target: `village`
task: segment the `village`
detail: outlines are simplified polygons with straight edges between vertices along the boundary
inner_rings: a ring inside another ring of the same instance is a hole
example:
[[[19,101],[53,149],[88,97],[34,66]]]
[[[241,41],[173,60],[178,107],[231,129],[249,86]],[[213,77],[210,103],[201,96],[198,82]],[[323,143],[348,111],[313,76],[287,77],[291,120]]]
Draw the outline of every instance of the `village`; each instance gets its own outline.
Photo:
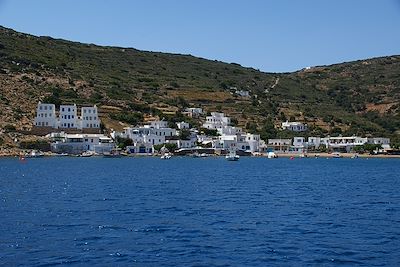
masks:
[[[389,138],[381,137],[335,136],[311,136],[305,137],[301,134],[307,131],[307,124],[300,122],[282,122],[280,129],[293,132],[296,137],[292,138],[278,138],[262,140],[259,135],[245,132],[240,127],[232,126],[231,118],[220,112],[212,112],[207,115],[202,108],[186,108],[184,112],[186,116],[202,120],[202,126],[196,128],[184,121],[178,122],[172,127],[165,119],[154,120],[143,124],[125,127],[123,131],[117,131],[111,130],[107,135],[102,132],[97,105],[78,108],[76,104],[70,105],[60,105],[58,113],[54,104],[38,102],[33,131],[45,137],[50,143],[48,151],[31,150],[26,152],[26,157],[34,157],[46,155],[107,156],[152,156],[168,153],[168,158],[172,155],[187,155],[203,157],[214,155],[226,155],[232,151],[239,156],[266,156],[270,158],[281,157],[297,157],[318,156],[327,154],[333,157],[353,157],[362,154],[379,154],[383,155],[393,153]],[[369,150],[363,150],[366,146]]]

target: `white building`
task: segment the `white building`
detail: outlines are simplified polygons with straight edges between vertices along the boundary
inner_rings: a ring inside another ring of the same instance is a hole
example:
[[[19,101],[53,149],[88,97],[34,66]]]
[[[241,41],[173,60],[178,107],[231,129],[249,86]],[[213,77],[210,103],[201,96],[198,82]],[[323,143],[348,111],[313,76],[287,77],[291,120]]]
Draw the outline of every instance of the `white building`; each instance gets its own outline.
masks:
[[[86,151],[92,151],[98,153],[110,152],[115,146],[111,138],[105,136],[101,134],[67,134],[63,132],[59,133],[53,133],[48,135],[52,141],[51,146],[51,150],[54,152],[61,153],[80,154]]]
[[[308,148],[313,149],[318,149],[321,144],[321,138],[319,137],[308,137],[308,139],[307,144]]]
[[[239,133],[237,134],[224,134],[218,137],[213,143],[213,148],[218,148],[228,150],[240,150],[253,153],[255,152],[259,152],[260,150],[260,136],[255,134],[245,133]]]
[[[158,145],[167,143],[167,139],[175,137],[177,133],[175,129],[167,127],[168,122],[161,120],[163,121],[153,121],[146,125],[138,127],[128,127],[124,129],[124,132],[120,133],[114,133],[113,136],[118,138],[118,136],[131,139],[134,144],[131,146],[127,147],[127,153],[154,153],[154,145]]]
[[[203,109],[201,108],[186,108],[184,113],[185,114],[190,117],[195,118],[200,117],[203,113]]]
[[[190,127],[189,123],[183,122],[180,122],[176,123],[176,124],[178,128],[178,129],[182,130],[183,129],[189,129]]]
[[[59,128],[79,128],[78,122],[77,109],[76,104],[72,105],[61,105],[60,107],[59,124]]]
[[[55,106],[54,104],[46,104],[39,102],[37,107],[35,121],[35,126],[42,127],[47,127],[56,128],[57,126],[57,122]]]
[[[348,152],[352,151],[355,146],[358,146],[363,145],[367,142],[367,138],[363,138],[354,136],[350,137],[344,137],[341,136],[337,137],[329,137],[328,145],[328,149],[329,148],[335,151],[339,151]]]
[[[290,148],[292,141],[291,139],[268,139],[268,150],[272,150],[278,152],[288,152]]]
[[[126,151],[131,154],[152,154],[154,151],[153,145],[150,143],[142,143],[134,142],[134,144],[126,147]]]
[[[35,121],[35,126],[40,127],[50,127],[56,129],[80,129],[100,128],[100,120],[98,116],[97,106],[89,107],[81,107],[81,115],[79,118],[77,112],[78,110],[76,104],[72,105],[60,105],[59,115],[57,118],[55,106],[54,104],[46,104],[39,102],[37,107]]]
[[[229,126],[230,122],[231,122],[230,118],[225,116],[224,113],[212,112],[211,115],[206,117],[206,121],[203,125],[204,128],[211,129],[215,129],[222,128],[225,126]]]
[[[307,144],[304,137],[294,137],[293,140],[293,144],[290,148],[290,149],[292,152],[296,152],[303,153],[306,149],[307,148]]]
[[[221,135],[233,135],[242,134],[242,129],[239,127],[228,126],[224,126],[220,128],[217,128],[218,133]]]
[[[82,107],[81,110],[81,127],[79,127],[83,129],[86,128],[100,128],[100,120],[98,116],[98,112],[96,104],[95,106],[91,107]]]
[[[297,132],[302,132],[307,130],[308,128],[308,126],[307,125],[300,122],[289,122],[287,121],[282,123],[282,128],[283,130],[287,130]]]
[[[250,97],[250,95],[249,91],[245,90],[236,90],[235,93],[236,94],[242,97]]]

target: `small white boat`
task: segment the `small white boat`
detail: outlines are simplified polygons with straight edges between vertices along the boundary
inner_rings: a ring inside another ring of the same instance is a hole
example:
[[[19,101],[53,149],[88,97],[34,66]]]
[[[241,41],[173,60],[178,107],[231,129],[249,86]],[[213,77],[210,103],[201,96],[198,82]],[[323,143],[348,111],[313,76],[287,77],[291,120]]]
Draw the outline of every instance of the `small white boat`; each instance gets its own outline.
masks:
[[[333,154],[332,152],[332,157],[335,158],[340,158],[343,156],[338,152],[334,152]]]
[[[232,150],[233,151],[230,151],[228,155],[225,156],[225,158],[229,161],[238,161],[240,157],[240,156],[236,154],[236,152]]]
[[[208,157],[208,154],[204,153],[198,154],[200,153],[194,153],[192,156],[195,158],[199,158]]]
[[[32,152],[26,154],[25,157],[26,158],[34,158],[43,157],[44,155],[44,153],[40,151],[34,150],[30,151]]]
[[[104,158],[118,158],[122,157],[120,150],[119,150],[114,149],[114,150],[109,151],[111,152],[104,152],[103,155]]]
[[[278,156],[273,152],[268,152],[267,154],[267,158],[270,159],[274,158],[278,158]]]
[[[355,153],[357,154],[355,154],[351,157],[352,159],[359,158],[359,154]]]
[[[86,151],[84,152],[79,156],[84,157],[90,157],[94,155],[94,152],[92,151]]]
[[[169,153],[165,153],[159,158],[164,159],[169,159],[173,156]]]
[[[57,157],[64,157],[70,155],[67,153],[55,153],[57,154],[53,154],[52,156]]]

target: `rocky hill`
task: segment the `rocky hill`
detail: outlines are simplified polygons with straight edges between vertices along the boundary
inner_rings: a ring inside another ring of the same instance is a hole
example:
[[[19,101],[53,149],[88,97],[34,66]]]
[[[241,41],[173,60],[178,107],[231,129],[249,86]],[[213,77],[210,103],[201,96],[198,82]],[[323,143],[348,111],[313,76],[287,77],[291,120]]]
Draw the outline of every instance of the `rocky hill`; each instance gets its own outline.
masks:
[[[226,63],[198,58],[192,56],[140,51],[132,48],[106,47],[20,33],[0,26],[0,110],[1,144],[12,137],[12,133],[27,131],[31,128],[37,101],[51,102],[57,105],[61,103],[96,104],[100,107],[101,117],[105,127],[117,129],[129,124],[136,124],[141,120],[155,116],[164,117],[170,121],[182,119],[181,110],[189,106],[202,107],[207,111],[221,110],[234,118],[233,122],[252,132],[259,132],[264,138],[276,136],[284,137],[291,134],[274,129],[282,120],[295,120],[307,122],[311,130],[305,134],[336,134],[383,135],[397,138],[400,127],[400,56],[394,56],[370,59],[327,66],[314,67],[291,73],[266,73],[250,68],[245,68],[235,63]],[[249,91],[250,96],[240,96],[239,90]]]

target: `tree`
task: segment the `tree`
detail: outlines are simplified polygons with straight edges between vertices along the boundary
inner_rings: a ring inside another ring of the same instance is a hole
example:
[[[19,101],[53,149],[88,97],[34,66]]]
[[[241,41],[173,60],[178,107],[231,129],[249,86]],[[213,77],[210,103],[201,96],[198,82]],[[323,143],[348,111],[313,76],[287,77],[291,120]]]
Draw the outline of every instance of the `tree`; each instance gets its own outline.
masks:
[[[181,129],[183,130],[180,130],[179,134],[179,138],[182,140],[190,140],[190,138],[191,134],[189,130],[185,129]]]
[[[165,147],[169,150],[167,151],[173,152],[177,149],[177,145],[173,143],[167,143],[163,145],[165,145]]]
[[[118,137],[120,136],[116,137],[116,143],[119,148],[124,149],[128,146],[132,145],[133,143],[133,141],[129,138]]]

